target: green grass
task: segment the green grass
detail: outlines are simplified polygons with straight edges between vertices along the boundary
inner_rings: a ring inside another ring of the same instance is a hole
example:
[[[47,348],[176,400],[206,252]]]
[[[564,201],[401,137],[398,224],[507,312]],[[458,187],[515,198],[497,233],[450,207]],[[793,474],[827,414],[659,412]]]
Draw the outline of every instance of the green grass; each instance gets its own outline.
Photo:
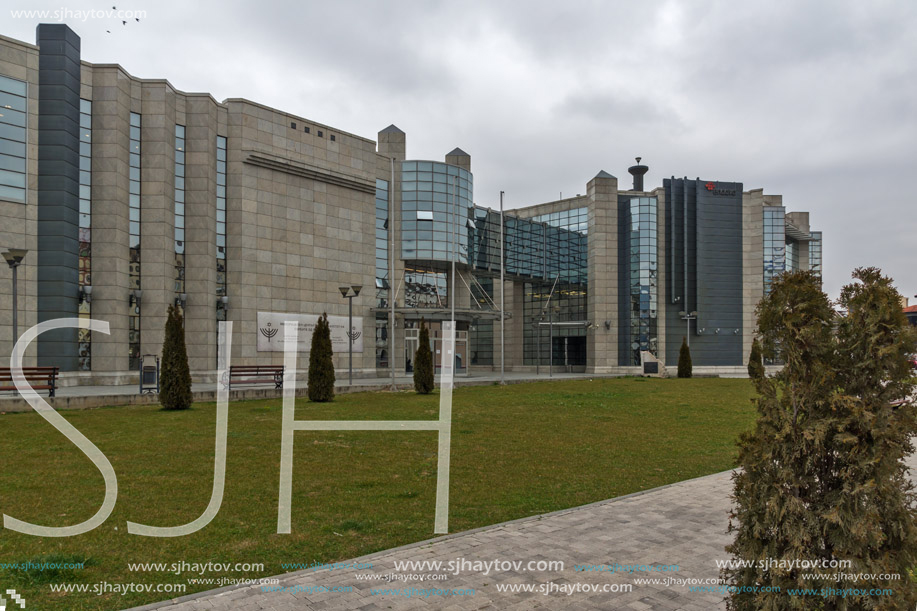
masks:
[[[263,562],[264,572],[209,574],[203,576],[247,578],[284,573],[281,563],[341,560],[433,537],[437,445],[435,432],[299,432],[295,434],[292,535],[276,535],[281,425],[281,400],[236,402],[230,405],[226,490],[220,513],[206,528],[189,536],[165,539],[128,535],[126,521],[159,526],[181,525],[197,518],[209,502],[213,473],[215,405],[201,404],[186,412],[166,412],[154,407],[123,407],[61,413],[106,454],[118,475],[118,503],[110,519],[92,532],[72,538],[38,538],[0,529],[0,564],[61,558],[89,560],[87,568],[52,577],[0,570],[0,586],[19,588],[31,609],[118,609],[169,598],[170,594],[51,594],[48,582],[186,583],[191,574],[129,572],[127,562]],[[742,379],[650,379],[630,378],[459,388],[454,395],[451,466],[450,533],[588,503],[728,469],[734,466],[737,435],[753,426],[752,385]],[[83,454],[35,413],[0,415],[3,467],[0,471],[0,512],[22,520],[51,527],[75,524],[94,515],[105,491],[101,475]],[[439,396],[406,393],[342,394],[331,404],[297,403],[297,419],[436,419]],[[189,585],[185,594],[214,587]]]

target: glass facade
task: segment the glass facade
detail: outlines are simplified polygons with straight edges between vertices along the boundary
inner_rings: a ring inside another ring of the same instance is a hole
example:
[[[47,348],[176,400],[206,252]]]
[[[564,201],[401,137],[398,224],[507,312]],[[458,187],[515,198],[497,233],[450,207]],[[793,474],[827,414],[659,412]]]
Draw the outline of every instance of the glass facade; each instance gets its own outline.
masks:
[[[640,352],[645,350],[657,355],[658,330],[658,277],[657,220],[657,199],[647,197],[636,197],[625,200],[623,208],[626,220],[625,250],[627,259],[628,275],[627,289],[628,293],[627,309],[629,339],[627,340],[627,355],[629,359],[629,365],[641,365]]]
[[[388,307],[389,279],[389,244],[388,240],[389,230],[389,186],[388,181],[376,179],[375,209],[375,282],[376,294],[375,307],[382,308]]]
[[[141,180],[140,176],[141,162],[141,115],[137,113],[130,113],[129,168],[129,288],[131,292],[129,303],[129,337],[128,342],[129,370],[139,370],[141,351],[141,301],[132,292],[141,290]]]
[[[785,244],[785,262],[787,271],[798,271],[800,268],[799,253],[799,243],[794,239],[787,237]]]
[[[477,321],[472,327],[469,334],[470,346],[470,365],[494,365],[494,332],[495,324],[493,320],[482,320]],[[471,296],[473,303],[477,303],[483,310],[493,310],[494,288],[495,284],[499,285],[499,281],[489,277],[475,276],[476,282],[471,283]]]
[[[375,212],[375,308],[389,308],[389,294],[389,181],[376,179]],[[389,350],[388,339],[388,316],[381,312],[376,315],[375,326],[375,345],[376,367],[383,368],[389,366],[388,355]]]
[[[82,319],[91,319],[91,297],[86,295],[86,287],[91,287],[91,180],[92,130],[91,126],[92,104],[90,100],[80,99],[80,128],[79,209],[79,284],[81,297],[79,301],[78,316]],[[78,366],[81,371],[91,371],[91,332],[87,329],[78,329]]]
[[[813,272],[821,279],[822,277],[822,232],[818,231],[819,232],[811,232],[811,240],[809,243],[809,270]]]
[[[405,267],[404,283],[405,308],[441,308],[449,306],[447,276],[446,272],[440,272],[422,268]]]
[[[181,125],[175,125],[175,151],[174,224],[174,248],[175,266],[174,289],[177,297],[185,292],[185,190],[184,186],[185,176],[185,127]],[[184,317],[183,306],[180,300],[176,297],[176,305],[181,309]]]
[[[452,262],[454,256],[456,263],[464,264],[468,262],[469,230],[472,216],[473,180],[471,173],[461,168],[443,163],[426,161],[404,161],[402,165],[402,208],[401,213],[402,235],[401,246],[403,259],[410,260]]]
[[[786,248],[787,242],[785,228],[785,208],[776,206],[765,206],[763,211],[764,217],[764,266],[763,277],[765,294],[769,293],[774,278],[786,270]]]
[[[566,326],[562,323],[584,322],[587,317],[587,275],[588,265],[587,208],[579,208],[536,216],[530,219],[506,217],[506,243],[505,250],[507,273],[519,276],[529,276],[534,280],[524,285],[523,313],[523,345],[524,365],[584,366],[586,362],[586,326]]]
[[[547,278],[559,276],[562,283],[586,284],[588,261],[587,239],[588,223],[588,209],[584,207],[547,214],[534,217],[530,220],[539,223],[544,223],[546,227],[546,252]]]
[[[26,180],[27,106],[27,82],[21,81],[0,75],[0,199],[22,203],[26,203]]]

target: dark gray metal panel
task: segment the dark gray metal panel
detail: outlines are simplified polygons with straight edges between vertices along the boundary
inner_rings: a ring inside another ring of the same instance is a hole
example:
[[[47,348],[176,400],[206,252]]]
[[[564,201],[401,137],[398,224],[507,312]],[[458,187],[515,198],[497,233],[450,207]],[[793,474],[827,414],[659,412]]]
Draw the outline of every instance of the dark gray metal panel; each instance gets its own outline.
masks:
[[[660,305],[666,320],[666,347],[665,362],[672,366],[676,364],[683,339],[687,334],[687,323],[679,316],[680,311],[690,312],[697,309],[696,292],[697,288],[696,273],[696,200],[695,181],[684,178],[678,179],[673,178],[664,180],[669,217],[665,230],[666,260],[666,286],[670,293],[665,303]],[[692,321],[690,342],[692,346],[692,357],[696,334],[696,327]]]
[[[77,317],[78,298],[79,145],[80,38],[63,24],[40,24],[37,31],[39,51],[38,220],[38,268],[37,289],[39,322],[60,318]],[[43,333],[37,340],[38,366],[59,366],[62,371],[76,370],[78,366],[77,329],[64,329]]]
[[[666,287],[671,293],[663,306],[666,319],[666,364],[676,365],[683,338],[687,335],[688,324],[678,313],[698,311],[698,319],[691,321],[690,345],[693,364],[699,366],[736,366],[742,363],[742,184],[672,178],[664,180],[669,217],[665,230],[666,266]],[[706,329],[702,334],[697,333],[699,328]]]
[[[695,185],[697,213],[696,230],[697,252],[697,304],[698,318],[695,322],[698,333],[696,340],[692,341],[692,360],[699,365],[724,366],[742,365],[742,184],[711,181],[697,181]]]

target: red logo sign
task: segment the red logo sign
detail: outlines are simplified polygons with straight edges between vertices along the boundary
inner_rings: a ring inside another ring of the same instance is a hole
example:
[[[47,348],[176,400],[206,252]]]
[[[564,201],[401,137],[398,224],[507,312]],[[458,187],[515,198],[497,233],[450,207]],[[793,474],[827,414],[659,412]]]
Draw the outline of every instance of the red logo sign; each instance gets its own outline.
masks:
[[[705,185],[706,189],[709,191],[714,191],[715,187],[716,187],[715,183],[711,182],[707,182]]]

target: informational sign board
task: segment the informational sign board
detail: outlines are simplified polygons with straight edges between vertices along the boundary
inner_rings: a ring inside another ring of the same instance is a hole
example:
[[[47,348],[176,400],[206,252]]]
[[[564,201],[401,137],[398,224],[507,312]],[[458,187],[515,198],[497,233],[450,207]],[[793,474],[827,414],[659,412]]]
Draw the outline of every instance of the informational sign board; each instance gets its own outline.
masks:
[[[320,315],[267,312],[258,312],[257,321],[257,351],[262,352],[284,352],[284,321],[295,321],[298,325],[298,346],[297,351],[304,352],[310,351],[313,332]],[[348,353],[348,342],[353,342],[353,353],[363,353],[362,317],[353,317],[353,325],[348,338],[348,317],[336,316],[328,316],[331,332],[333,352],[338,353]]]

